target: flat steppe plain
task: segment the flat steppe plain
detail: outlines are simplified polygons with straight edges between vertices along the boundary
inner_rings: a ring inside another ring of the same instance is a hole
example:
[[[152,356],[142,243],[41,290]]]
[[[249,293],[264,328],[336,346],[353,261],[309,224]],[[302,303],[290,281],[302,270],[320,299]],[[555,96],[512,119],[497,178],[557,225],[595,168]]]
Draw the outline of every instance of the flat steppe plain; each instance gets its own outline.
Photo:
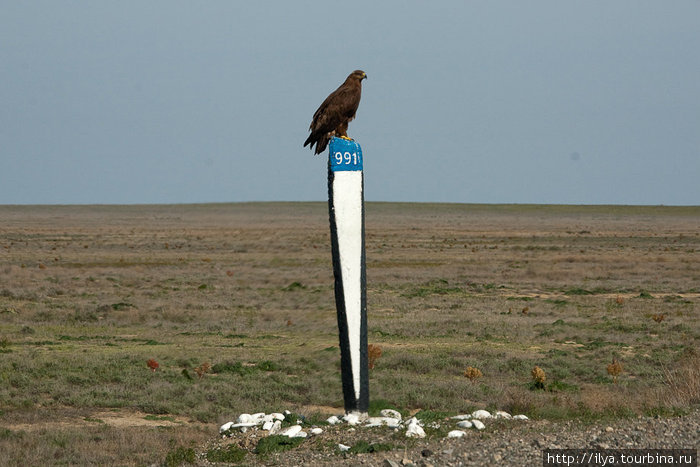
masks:
[[[218,437],[218,426],[242,413],[292,410],[320,423],[329,414],[343,412],[327,206],[323,203],[244,203],[240,204],[104,206],[0,206],[0,452],[8,465],[85,464],[146,465],[173,461],[191,447],[200,461]],[[697,413],[700,397],[700,207],[565,206],[366,203],[366,229],[369,341],[383,350],[370,374],[372,411],[387,407],[437,418],[482,408],[527,414],[538,431],[559,424],[623,423],[641,416],[667,419]],[[338,433],[308,441],[289,453],[286,461],[303,462],[305,453],[326,456],[329,462],[378,462],[378,455],[343,456],[336,451]],[[388,431],[381,438],[402,453],[438,442],[444,434],[438,430],[419,442]],[[452,447],[476,446],[510,426],[501,424],[453,442]],[[286,463],[273,455],[265,458],[250,452],[244,463]],[[547,376],[542,386],[533,384],[531,369],[541,367]],[[615,358],[623,370],[615,379],[606,370]],[[484,376],[471,380],[463,375],[468,367],[478,368]],[[253,451],[254,438],[233,441]],[[155,372],[146,365],[151,359],[159,363]]]

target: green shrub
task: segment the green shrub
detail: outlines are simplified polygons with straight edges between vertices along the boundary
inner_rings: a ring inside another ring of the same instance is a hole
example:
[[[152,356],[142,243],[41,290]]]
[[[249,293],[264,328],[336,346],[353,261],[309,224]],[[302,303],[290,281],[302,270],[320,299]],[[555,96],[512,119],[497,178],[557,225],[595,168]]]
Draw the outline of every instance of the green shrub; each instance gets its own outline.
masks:
[[[254,371],[254,367],[243,366],[241,362],[226,362],[222,363],[218,363],[212,366],[212,373],[233,373],[242,376],[248,375]]]
[[[194,464],[196,460],[195,451],[191,448],[178,447],[174,451],[170,451],[167,455],[165,461],[165,465],[168,467],[177,467],[184,463]]]
[[[243,461],[246,455],[246,451],[234,445],[230,445],[224,448],[210,449],[206,455],[207,460],[211,462],[232,463],[238,463]]]
[[[265,455],[277,452],[281,452],[295,448],[303,442],[303,438],[291,438],[281,435],[273,435],[260,439],[256,447],[255,453],[261,455]]]
[[[386,443],[371,443],[371,444],[363,440],[358,442],[350,448],[348,452],[353,454],[364,453],[372,453],[385,451],[389,451],[394,449],[393,445]]]

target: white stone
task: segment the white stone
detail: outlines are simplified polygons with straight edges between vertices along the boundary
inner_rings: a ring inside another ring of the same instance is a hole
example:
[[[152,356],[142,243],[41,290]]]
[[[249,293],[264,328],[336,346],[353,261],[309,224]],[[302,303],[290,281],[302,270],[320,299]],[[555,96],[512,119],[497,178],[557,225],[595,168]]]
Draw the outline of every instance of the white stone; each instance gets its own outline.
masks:
[[[466,433],[464,431],[460,430],[451,430],[447,435],[448,438],[459,438],[463,437]]]
[[[272,421],[268,421],[264,423],[262,428],[263,430],[270,431],[274,425],[274,422]]]
[[[472,423],[475,428],[479,430],[483,430],[485,427],[485,426],[481,421],[477,420],[472,420]]]
[[[275,420],[275,416],[274,418],[272,414],[267,414],[269,415],[264,415],[259,423],[262,424],[264,424],[270,422],[274,422]]]
[[[336,424],[341,423],[341,420],[336,416],[334,415],[330,417],[325,421],[331,425],[335,425]]]
[[[323,431],[321,428],[315,427],[316,428],[312,428],[310,431],[312,435],[319,435],[323,433]]]
[[[384,424],[384,417],[369,417],[367,420],[367,425],[366,423],[365,427],[376,427],[383,426]]]
[[[388,417],[371,417],[367,419],[366,427],[371,427],[388,426],[392,428],[397,428],[400,424],[400,420],[392,417]]]
[[[512,419],[512,415],[507,412],[503,411],[498,411],[495,413],[495,417],[498,418]]]
[[[287,416],[285,415],[290,415],[291,413],[292,412],[288,410],[284,410],[284,415]]]
[[[389,417],[385,417],[384,422],[387,426],[393,428],[397,428],[401,425],[401,421],[398,419]]]
[[[420,425],[418,420],[414,416],[409,422],[408,427],[406,433],[406,437],[410,437],[423,438],[426,436],[425,432]]]
[[[348,451],[350,448],[351,447],[340,443],[338,445],[339,450],[342,451]]]
[[[308,437],[308,434],[306,432],[302,431],[301,431],[297,433],[292,437],[297,438],[304,438]]]
[[[384,409],[380,411],[380,415],[383,417],[393,418],[398,420],[402,420],[402,416],[401,415],[398,411],[391,409]]]
[[[257,426],[257,423],[253,422],[247,422],[243,423],[238,423],[234,424],[229,428],[240,428],[241,430],[246,429]]]
[[[467,420],[472,418],[471,414],[460,414],[462,415],[458,415],[451,417],[451,419],[456,420]]]
[[[481,419],[492,418],[492,414],[485,410],[476,410],[471,414],[473,418],[477,419]]]
[[[273,424],[269,431],[270,434],[275,434],[279,432],[281,428],[281,422],[282,421],[276,420]]]
[[[279,435],[284,436],[291,438],[295,437],[300,431],[301,433],[302,427],[299,425],[293,425],[282,430],[278,433]]]
[[[407,425],[413,424],[417,424],[421,426],[423,425],[423,422],[415,417],[409,418],[406,422]]]
[[[232,427],[233,423],[234,422],[227,422],[220,427],[219,432],[222,433],[226,432],[227,431]]]
[[[285,417],[284,414],[280,413],[271,413],[273,414],[269,414],[274,418],[272,419],[283,421]]]
[[[262,424],[266,415],[265,413],[256,413],[251,415],[252,419],[259,424]]]
[[[408,437],[423,438],[426,436],[425,432],[422,427],[416,424],[414,424],[409,426],[406,432],[406,436]]]
[[[463,420],[457,423],[458,428],[459,427],[462,428],[472,428],[473,425],[471,421],[467,420]]]
[[[529,420],[529,418],[525,415],[519,414],[521,415],[516,415],[512,417],[515,420]]]
[[[243,414],[240,414],[236,422],[237,423],[248,423],[253,422],[253,417],[249,414],[245,413],[241,413]]]
[[[356,425],[360,423],[360,417],[358,414],[354,413],[347,413],[343,418],[343,420],[352,426]]]

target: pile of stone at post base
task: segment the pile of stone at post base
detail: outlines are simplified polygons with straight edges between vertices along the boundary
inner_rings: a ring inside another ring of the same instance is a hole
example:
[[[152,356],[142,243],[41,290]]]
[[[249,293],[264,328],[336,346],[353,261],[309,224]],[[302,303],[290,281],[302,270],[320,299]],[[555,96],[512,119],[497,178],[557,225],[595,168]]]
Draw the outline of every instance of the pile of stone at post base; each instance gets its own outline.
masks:
[[[369,417],[364,414],[349,413],[341,416],[332,415],[325,422],[329,425],[346,425],[350,427],[358,427],[369,428],[385,426],[391,428],[396,431],[405,430],[405,437],[422,438],[426,436],[424,427],[440,428],[442,424],[454,424],[455,429],[448,432],[447,437],[463,437],[466,433],[466,429],[483,430],[490,419],[517,420],[528,420],[528,416],[522,415],[511,416],[508,412],[498,411],[493,414],[485,410],[477,410],[469,414],[456,415],[442,422],[425,422],[416,416],[404,419],[398,411],[391,409],[385,409],[380,412],[380,417]],[[221,425],[219,431],[222,436],[227,437],[233,436],[237,430],[244,433],[250,429],[261,429],[271,435],[280,435],[292,438],[305,438],[322,434],[324,428],[307,423],[303,416],[294,415],[287,410],[282,413],[270,413],[240,414],[235,423],[231,421]],[[339,449],[343,450],[344,445],[339,445]]]

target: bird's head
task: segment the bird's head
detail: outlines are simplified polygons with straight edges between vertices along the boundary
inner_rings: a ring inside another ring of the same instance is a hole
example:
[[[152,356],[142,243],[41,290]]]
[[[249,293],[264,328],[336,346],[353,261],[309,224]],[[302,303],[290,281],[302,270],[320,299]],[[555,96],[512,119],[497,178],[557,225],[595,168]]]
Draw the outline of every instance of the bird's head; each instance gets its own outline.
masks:
[[[367,78],[367,76],[365,72],[361,70],[356,70],[349,76],[359,80],[357,81],[362,81],[362,80]]]

